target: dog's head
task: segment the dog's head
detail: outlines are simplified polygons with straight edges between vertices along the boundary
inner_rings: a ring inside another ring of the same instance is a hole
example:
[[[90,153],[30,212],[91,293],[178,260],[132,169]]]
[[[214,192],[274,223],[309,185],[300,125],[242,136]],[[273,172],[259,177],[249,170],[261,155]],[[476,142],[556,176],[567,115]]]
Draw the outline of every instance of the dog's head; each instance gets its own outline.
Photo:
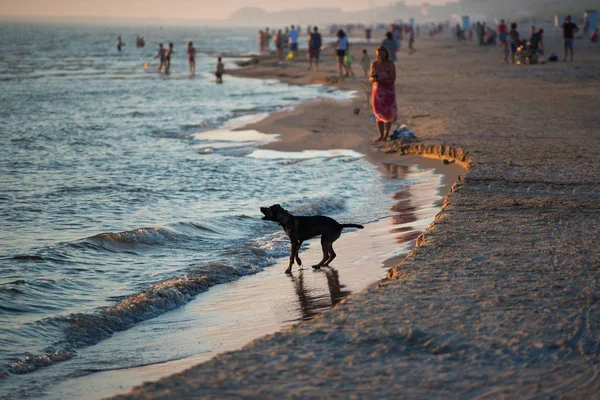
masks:
[[[276,204],[269,207],[261,207],[260,210],[264,215],[263,220],[273,221],[280,223],[285,223],[289,218],[292,215],[284,209],[278,204]]]

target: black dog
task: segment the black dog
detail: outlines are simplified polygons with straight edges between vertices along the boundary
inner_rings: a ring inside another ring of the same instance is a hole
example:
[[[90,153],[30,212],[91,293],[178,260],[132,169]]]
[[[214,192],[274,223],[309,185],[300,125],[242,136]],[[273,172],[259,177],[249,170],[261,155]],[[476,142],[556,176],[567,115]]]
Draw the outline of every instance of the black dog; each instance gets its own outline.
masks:
[[[268,207],[261,207],[260,210],[265,216],[261,219],[277,222],[283,227],[291,242],[291,250],[288,268],[285,272],[290,273],[295,259],[299,266],[303,266],[298,253],[303,241],[321,235],[321,242],[323,254],[323,259],[316,265],[312,265],[313,268],[318,269],[322,266],[328,266],[336,256],[336,254],[333,249],[333,244],[341,235],[343,228],[347,227],[363,229],[363,225],[353,224],[340,224],[333,219],[325,216],[294,216],[284,209],[278,204]]]

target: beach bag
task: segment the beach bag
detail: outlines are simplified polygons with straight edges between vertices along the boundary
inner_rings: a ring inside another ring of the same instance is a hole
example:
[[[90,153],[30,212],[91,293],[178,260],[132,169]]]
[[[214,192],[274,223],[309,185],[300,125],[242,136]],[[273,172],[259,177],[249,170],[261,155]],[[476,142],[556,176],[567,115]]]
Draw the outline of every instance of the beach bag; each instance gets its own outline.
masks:
[[[392,140],[405,139],[416,139],[416,135],[405,125],[399,125],[390,136],[391,141]]]
[[[286,56],[286,60],[293,60],[294,56],[295,55],[291,52]]]

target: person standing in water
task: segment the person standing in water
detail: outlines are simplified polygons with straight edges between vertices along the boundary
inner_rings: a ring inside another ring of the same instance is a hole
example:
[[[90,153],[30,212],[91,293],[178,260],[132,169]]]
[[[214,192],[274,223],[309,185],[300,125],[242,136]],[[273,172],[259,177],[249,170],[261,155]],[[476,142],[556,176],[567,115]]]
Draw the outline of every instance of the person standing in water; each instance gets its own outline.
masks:
[[[187,53],[189,68],[189,72],[190,76],[194,76],[195,74],[195,60],[196,50],[193,46],[193,42],[189,40],[187,48]]]
[[[165,63],[165,74],[169,74],[170,73],[171,61],[171,56],[174,52],[174,44],[171,42],[169,42],[169,47],[165,52],[165,57],[164,55]]]
[[[122,36],[118,36],[117,39],[117,43],[116,41],[117,47],[117,49],[120,53],[122,49],[122,47],[126,44],[122,42],[121,37]]]
[[[158,52],[154,59],[159,59],[159,62],[158,73],[160,73],[164,66],[165,62],[165,50],[163,46],[163,43],[159,43],[158,48]]]
[[[216,83],[220,83],[219,84],[223,83],[222,75],[223,75],[225,71],[224,69],[224,65],[221,57],[218,57],[218,59],[215,68]]]
[[[396,70],[394,63],[390,61],[389,52],[385,47],[381,46],[376,51],[376,56],[377,60],[372,63],[370,74],[370,80],[373,84],[372,91],[372,97],[373,113],[376,119],[379,135],[375,142],[385,141],[388,138],[392,123],[397,120],[397,109],[395,89]]]

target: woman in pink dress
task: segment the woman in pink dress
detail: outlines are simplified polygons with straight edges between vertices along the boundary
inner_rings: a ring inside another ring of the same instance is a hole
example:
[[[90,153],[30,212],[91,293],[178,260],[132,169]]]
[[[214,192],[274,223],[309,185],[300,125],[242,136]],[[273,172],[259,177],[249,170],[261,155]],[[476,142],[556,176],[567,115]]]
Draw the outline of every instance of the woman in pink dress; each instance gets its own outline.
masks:
[[[394,63],[389,60],[389,54],[387,49],[383,47],[379,47],[376,51],[376,56],[377,60],[372,63],[370,74],[370,80],[373,84],[372,91],[372,99],[373,113],[376,119],[379,135],[375,142],[387,140],[391,127],[392,123],[397,120],[397,110],[395,88],[395,84],[396,72]]]

